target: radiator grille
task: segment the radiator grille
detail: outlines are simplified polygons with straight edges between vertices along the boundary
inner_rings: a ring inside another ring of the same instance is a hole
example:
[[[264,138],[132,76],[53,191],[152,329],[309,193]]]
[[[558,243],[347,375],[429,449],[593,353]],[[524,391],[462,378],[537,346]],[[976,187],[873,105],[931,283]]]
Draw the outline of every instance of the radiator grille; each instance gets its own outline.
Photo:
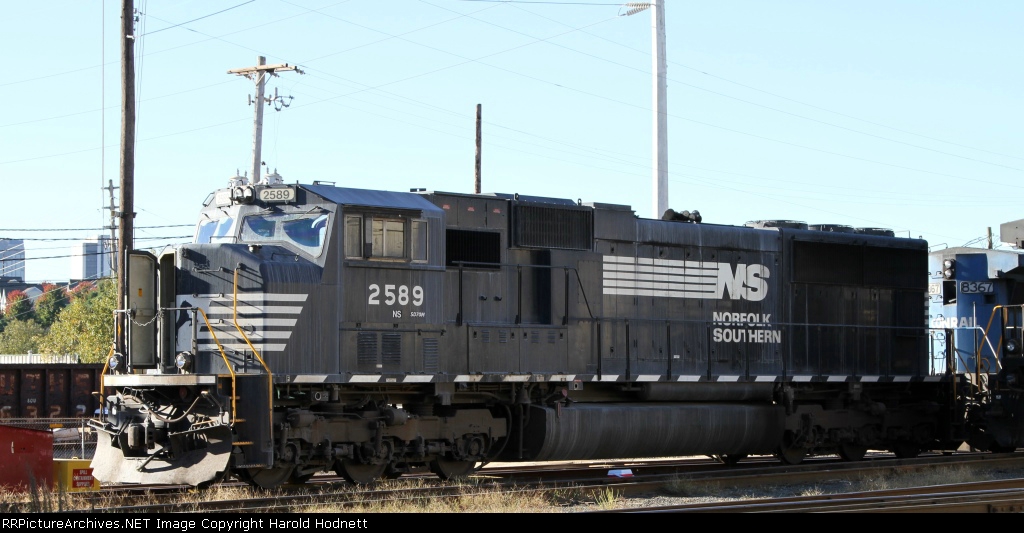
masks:
[[[401,334],[397,333],[384,333],[382,336],[382,363],[386,366],[398,367],[401,362],[401,355],[402,341]]]
[[[364,332],[359,332],[357,338],[357,362],[361,365],[372,365],[377,363],[377,349],[378,337],[376,333]]]
[[[581,250],[591,250],[593,246],[593,212],[590,208],[547,207],[519,204],[514,206],[514,225],[513,229],[514,245],[522,247],[549,248]]]
[[[424,338],[422,341],[422,352],[423,368],[426,373],[436,373],[438,370],[439,343],[437,338]]]

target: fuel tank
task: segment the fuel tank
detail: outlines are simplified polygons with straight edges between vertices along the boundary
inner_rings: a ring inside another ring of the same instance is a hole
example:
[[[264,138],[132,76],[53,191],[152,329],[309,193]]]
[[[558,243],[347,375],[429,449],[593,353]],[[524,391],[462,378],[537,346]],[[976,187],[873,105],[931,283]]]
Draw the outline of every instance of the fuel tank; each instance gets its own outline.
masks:
[[[520,456],[519,434],[513,435],[502,456],[503,460],[572,460],[728,454],[766,454],[774,452],[783,434],[784,407],[767,404],[708,403],[667,404],[648,403],[644,404],[572,404],[557,408],[534,406],[526,407],[526,429],[522,436],[522,456]]]

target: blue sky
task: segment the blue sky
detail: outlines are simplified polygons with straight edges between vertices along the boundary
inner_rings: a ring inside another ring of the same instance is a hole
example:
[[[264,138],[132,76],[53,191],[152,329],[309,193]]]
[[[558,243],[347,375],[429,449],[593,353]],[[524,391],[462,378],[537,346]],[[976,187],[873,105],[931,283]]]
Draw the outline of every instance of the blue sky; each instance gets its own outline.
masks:
[[[476,104],[483,105],[482,190],[631,205],[641,217],[652,217],[651,13],[620,17],[621,5],[611,2],[498,2],[459,0],[134,0],[140,14],[136,52],[138,118],[135,170],[137,243],[154,246],[187,240],[203,199],[251,163],[253,110],[246,102],[255,84],[227,70],[255,65],[257,56],[298,66],[305,73],[285,72],[268,82],[268,91],[292,97],[290,108],[265,113],[262,160],[290,183],[323,180],[349,187],[473,192]],[[934,248],[977,243],[990,226],[999,247],[999,224],[1024,217],[1016,199],[1024,190],[1024,32],[1024,3],[1012,1],[749,1],[693,2],[666,0],[669,207],[701,211],[704,223],[733,224],[772,218],[893,229],[902,235],[926,238]],[[0,82],[0,174],[6,193],[0,216],[0,238],[66,239],[104,233],[107,180],[119,181],[120,106],[120,0],[56,0],[49,2],[9,2],[0,23],[0,41],[7,52]],[[26,279],[60,281],[70,276],[69,240],[26,240]]]

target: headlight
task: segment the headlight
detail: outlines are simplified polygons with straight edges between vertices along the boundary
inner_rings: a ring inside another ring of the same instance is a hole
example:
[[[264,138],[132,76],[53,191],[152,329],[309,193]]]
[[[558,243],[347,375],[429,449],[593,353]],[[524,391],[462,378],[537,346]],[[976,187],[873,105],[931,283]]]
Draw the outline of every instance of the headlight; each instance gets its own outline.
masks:
[[[180,352],[175,358],[175,365],[178,369],[182,371],[186,371],[190,369],[192,364],[192,357],[190,353],[186,352]]]
[[[943,263],[943,269],[942,274],[945,279],[953,279],[955,275],[955,271],[956,265],[954,260],[950,259],[946,259]]]
[[[1005,342],[1005,349],[1007,353],[1014,354],[1018,352],[1020,347],[1017,340],[1013,339],[1010,339]]]
[[[108,366],[111,371],[113,371],[120,368],[122,356],[119,354],[113,354],[108,360]]]

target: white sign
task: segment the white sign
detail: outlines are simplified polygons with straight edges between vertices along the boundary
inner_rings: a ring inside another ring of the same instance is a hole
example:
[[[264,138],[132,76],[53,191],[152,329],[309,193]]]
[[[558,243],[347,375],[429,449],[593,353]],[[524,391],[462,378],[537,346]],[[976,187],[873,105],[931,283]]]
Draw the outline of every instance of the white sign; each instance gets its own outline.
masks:
[[[294,187],[276,187],[274,188],[264,188],[259,190],[259,199],[264,202],[269,203],[278,203],[291,202],[295,200],[296,193]]]

